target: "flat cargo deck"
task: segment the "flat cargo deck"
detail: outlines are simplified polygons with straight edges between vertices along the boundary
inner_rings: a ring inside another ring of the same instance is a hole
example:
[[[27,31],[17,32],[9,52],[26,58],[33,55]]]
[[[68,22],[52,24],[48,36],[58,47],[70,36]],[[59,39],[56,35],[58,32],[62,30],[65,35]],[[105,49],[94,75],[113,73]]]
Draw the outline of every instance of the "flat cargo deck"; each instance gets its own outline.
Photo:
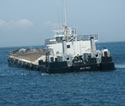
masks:
[[[43,49],[39,48],[34,48],[36,49],[20,49],[10,52],[8,56],[8,62],[10,66],[16,66],[32,69],[39,70],[39,63],[38,62],[40,59],[45,60],[45,54],[46,50],[42,48]]]

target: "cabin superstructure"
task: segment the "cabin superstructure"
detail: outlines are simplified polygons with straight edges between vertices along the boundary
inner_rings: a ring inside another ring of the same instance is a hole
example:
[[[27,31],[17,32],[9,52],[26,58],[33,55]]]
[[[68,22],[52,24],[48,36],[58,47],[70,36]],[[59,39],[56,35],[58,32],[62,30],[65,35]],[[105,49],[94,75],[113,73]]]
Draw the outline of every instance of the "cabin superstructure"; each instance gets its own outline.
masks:
[[[76,56],[85,54],[86,53],[90,54],[92,52],[96,52],[96,48],[95,43],[98,39],[98,36],[96,35],[77,35],[76,30],[75,28],[71,28],[67,26],[64,26],[64,29],[60,30],[58,30],[56,31],[56,35],[51,39],[47,39],[45,43],[48,51],[50,51],[49,60],[47,61],[51,62],[51,60],[56,62],[57,58],[63,58],[60,60],[64,61],[66,61],[70,58],[72,58],[72,59]],[[90,40],[91,38],[91,42]]]

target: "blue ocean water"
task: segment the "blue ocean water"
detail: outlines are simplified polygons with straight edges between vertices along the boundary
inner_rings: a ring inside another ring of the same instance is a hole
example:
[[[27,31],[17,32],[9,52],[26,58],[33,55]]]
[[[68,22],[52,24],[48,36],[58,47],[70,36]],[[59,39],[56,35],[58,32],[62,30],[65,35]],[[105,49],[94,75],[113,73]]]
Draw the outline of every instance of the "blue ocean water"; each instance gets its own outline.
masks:
[[[99,48],[107,47],[110,50],[114,60],[116,64],[116,68],[118,68],[114,71],[106,72],[81,72],[77,73],[55,74],[51,74],[51,75],[43,73],[39,71],[33,71],[15,67],[8,67],[7,59],[8,53],[9,52],[18,48],[0,48],[0,106],[125,106],[125,42],[115,42],[113,43],[98,43],[97,46]]]

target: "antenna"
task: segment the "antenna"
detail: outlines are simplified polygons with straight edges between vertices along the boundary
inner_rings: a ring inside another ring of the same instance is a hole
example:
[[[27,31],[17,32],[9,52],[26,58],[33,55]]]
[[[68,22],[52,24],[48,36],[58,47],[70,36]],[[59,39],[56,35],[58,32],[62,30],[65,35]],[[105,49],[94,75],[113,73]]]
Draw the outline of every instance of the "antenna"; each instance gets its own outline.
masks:
[[[67,27],[67,18],[66,5],[66,0],[64,0],[64,13],[65,23],[64,23]]]

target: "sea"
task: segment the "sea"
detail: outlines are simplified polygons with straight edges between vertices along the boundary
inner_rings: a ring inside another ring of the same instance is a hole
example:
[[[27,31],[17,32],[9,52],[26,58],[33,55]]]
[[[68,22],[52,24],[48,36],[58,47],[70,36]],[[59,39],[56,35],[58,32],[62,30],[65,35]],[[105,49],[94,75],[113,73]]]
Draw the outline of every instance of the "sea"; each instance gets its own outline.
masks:
[[[0,106],[125,106],[125,42],[109,42],[107,43],[98,43],[97,46],[98,49],[108,48],[109,49],[115,63],[116,70],[112,71],[100,72],[79,72],[60,74],[47,74],[42,72],[42,70],[40,71],[34,71],[16,67],[9,67],[8,64],[8,53],[21,47],[12,47],[0,48]]]

